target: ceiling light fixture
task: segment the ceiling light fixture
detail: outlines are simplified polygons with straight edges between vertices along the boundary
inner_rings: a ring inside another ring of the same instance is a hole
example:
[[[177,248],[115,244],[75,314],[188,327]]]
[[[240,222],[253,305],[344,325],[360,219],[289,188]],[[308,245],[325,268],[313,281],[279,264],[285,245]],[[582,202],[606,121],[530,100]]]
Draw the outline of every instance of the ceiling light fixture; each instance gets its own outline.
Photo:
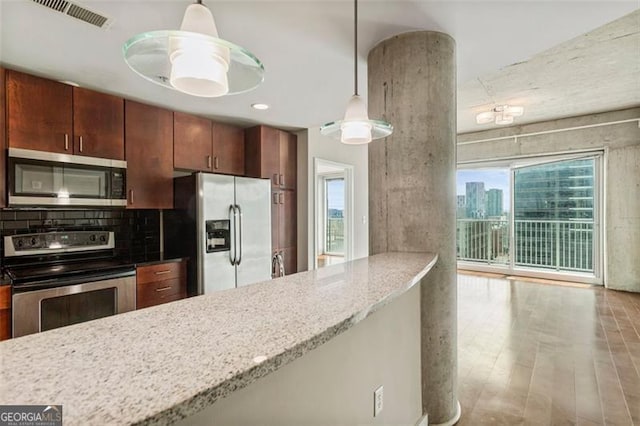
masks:
[[[266,110],[270,108],[271,107],[267,104],[261,103],[255,103],[251,105],[251,107],[257,110]]]
[[[520,106],[498,105],[490,111],[483,112],[476,115],[476,120],[477,124],[486,124],[492,122],[499,125],[504,125],[513,123],[515,117],[523,116],[524,108]]]
[[[330,122],[322,126],[320,130],[323,135],[335,138],[346,144],[365,144],[377,139],[389,136],[393,131],[393,126],[386,121],[369,119],[366,105],[363,99],[358,95],[358,71],[357,38],[358,32],[357,28],[358,12],[357,0],[354,0],[354,94],[348,102],[346,112],[343,120]]]
[[[194,4],[189,5],[186,10],[179,30],[165,30],[142,33],[131,38],[123,46],[124,59],[131,69],[146,79],[155,83],[190,95],[202,97],[217,97],[249,91],[258,86],[264,80],[264,66],[253,54],[239,46],[219,38],[214,18],[209,9],[199,0]]]

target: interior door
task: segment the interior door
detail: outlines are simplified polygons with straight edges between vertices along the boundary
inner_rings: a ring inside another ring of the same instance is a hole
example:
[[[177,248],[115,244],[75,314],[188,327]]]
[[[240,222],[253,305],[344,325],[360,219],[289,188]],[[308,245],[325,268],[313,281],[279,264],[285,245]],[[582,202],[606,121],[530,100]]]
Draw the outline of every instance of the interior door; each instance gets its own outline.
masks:
[[[202,195],[199,199],[197,225],[198,223],[198,250],[199,254],[198,289],[199,294],[208,294],[214,291],[228,289],[236,287],[236,270],[230,259],[236,244],[233,237],[233,230],[231,235],[232,242],[230,251],[223,251],[207,253],[205,245],[206,234],[205,221],[210,220],[231,220],[231,230],[234,224],[233,212],[230,208],[234,203],[234,178],[229,176],[200,173],[197,177],[198,190]]]
[[[235,195],[236,203],[239,209],[240,217],[238,224],[239,234],[239,263],[237,267],[237,286],[241,286],[271,279],[271,203],[270,181],[265,179],[258,179],[235,177],[236,191]]]

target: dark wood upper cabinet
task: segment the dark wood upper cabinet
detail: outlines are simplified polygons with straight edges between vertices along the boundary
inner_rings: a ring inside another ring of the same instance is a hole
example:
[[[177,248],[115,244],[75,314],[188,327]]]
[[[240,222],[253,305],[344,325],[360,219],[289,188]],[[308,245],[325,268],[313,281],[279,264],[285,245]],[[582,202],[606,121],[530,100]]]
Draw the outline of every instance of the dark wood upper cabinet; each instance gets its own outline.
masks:
[[[279,184],[281,188],[288,189],[296,189],[297,173],[297,136],[288,132],[280,131],[280,169]]]
[[[85,88],[73,87],[73,115],[74,153],[79,155],[120,160],[124,160],[125,156],[124,139],[124,100],[118,97],[93,91]]]
[[[214,163],[212,148],[212,124],[210,120],[184,113],[178,112],[174,112],[174,155],[173,162],[176,169],[192,170],[197,171],[213,171]]]
[[[14,148],[28,149],[60,153],[72,153],[73,109],[72,110],[73,96],[72,86],[10,70],[6,71],[7,120],[8,146]]]
[[[54,81],[10,70],[6,70],[8,147],[19,148],[58,153],[64,153],[121,160],[125,158],[124,145],[124,102],[122,98],[68,85]]]
[[[173,113],[167,110],[131,101],[125,101],[125,136],[126,158],[128,165],[127,174],[128,208],[147,209],[173,209]]]
[[[256,126],[245,130],[245,170],[247,175],[252,177],[265,178],[271,179],[272,187],[280,188],[280,130],[264,126]]]
[[[5,80],[6,72],[4,68],[0,67],[0,208],[6,207],[6,182],[5,180],[7,176],[6,148],[6,125],[5,121],[6,117],[6,90]]]
[[[245,171],[245,150],[244,129],[233,126],[217,123],[213,123],[212,137],[213,155],[214,159],[213,164],[213,172],[220,173],[238,175],[244,175]]]

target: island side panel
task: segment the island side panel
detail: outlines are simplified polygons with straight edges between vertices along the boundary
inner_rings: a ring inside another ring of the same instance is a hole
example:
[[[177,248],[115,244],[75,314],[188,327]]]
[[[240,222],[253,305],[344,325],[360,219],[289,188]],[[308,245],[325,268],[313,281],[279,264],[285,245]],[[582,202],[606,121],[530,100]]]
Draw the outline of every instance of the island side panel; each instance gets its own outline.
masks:
[[[185,419],[178,424],[184,426],[202,426],[214,424],[307,425],[350,424],[411,424],[421,416],[420,369],[420,286],[416,285],[406,293],[345,332],[280,369],[219,401],[203,411]],[[374,419],[373,412],[373,393],[381,384],[384,388],[384,403],[382,412]]]

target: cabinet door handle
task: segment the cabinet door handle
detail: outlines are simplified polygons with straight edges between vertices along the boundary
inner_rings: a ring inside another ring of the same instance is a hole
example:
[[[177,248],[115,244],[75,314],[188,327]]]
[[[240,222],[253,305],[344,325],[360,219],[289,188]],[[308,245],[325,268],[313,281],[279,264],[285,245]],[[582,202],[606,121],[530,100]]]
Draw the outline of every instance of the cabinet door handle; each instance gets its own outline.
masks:
[[[284,204],[284,195],[283,193],[279,193],[278,197],[279,199],[279,204]]]
[[[82,154],[83,150],[83,136],[79,136],[79,150]]]
[[[273,183],[274,185],[278,185],[279,183],[279,174],[275,173],[273,176]]]
[[[208,155],[207,158],[207,168],[210,169],[212,168],[212,159],[210,155]]]
[[[169,270],[157,271],[155,273],[156,275],[160,275],[165,274],[172,272],[170,269]]]
[[[217,156],[215,157],[214,158],[214,168],[217,169],[219,168],[219,160]]]
[[[279,176],[279,182],[280,186],[284,186],[284,176],[285,175],[281,174]]]
[[[130,204],[133,205],[134,203],[134,191],[135,190],[131,189],[129,191],[129,196]]]
[[[69,136],[66,132],[64,135],[64,147],[65,151],[68,151],[69,149]]]
[[[274,204],[278,204],[278,193],[274,193],[273,196],[273,202]]]
[[[168,286],[164,287],[156,289],[156,292],[160,292],[168,290],[172,288],[171,286]]]

